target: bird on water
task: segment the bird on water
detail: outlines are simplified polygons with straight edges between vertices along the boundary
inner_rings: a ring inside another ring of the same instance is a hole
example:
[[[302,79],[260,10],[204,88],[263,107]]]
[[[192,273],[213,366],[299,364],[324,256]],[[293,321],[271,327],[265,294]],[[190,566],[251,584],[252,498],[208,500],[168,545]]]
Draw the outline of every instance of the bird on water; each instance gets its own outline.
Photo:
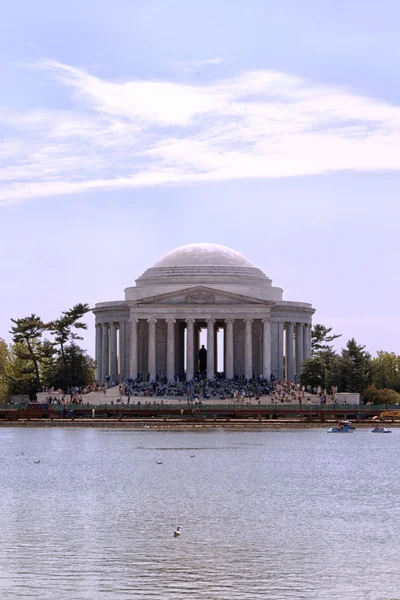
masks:
[[[179,525],[174,532],[174,537],[179,537],[181,534]]]
[[[35,465],[36,464],[39,464],[40,462],[40,460],[34,460]]]

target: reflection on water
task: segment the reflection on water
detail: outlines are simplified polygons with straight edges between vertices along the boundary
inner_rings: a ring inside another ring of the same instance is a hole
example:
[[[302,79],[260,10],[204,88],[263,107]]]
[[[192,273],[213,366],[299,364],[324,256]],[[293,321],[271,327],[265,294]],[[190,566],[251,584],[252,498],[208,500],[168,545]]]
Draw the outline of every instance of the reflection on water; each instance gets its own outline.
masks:
[[[124,599],[254,600],[259,599],[400,599],[399,549],[397,527],[400,486],[397,470],[400,441],[400,431],[394,430],[391,436],[375,436],[365,429],[350,436],[330,436],[323,430],[236,432],[183,432],[6,428],[0,430],[0,599],[37,598],[41,600]],[[179,524],[183,535],[175,539],[172,533]]]

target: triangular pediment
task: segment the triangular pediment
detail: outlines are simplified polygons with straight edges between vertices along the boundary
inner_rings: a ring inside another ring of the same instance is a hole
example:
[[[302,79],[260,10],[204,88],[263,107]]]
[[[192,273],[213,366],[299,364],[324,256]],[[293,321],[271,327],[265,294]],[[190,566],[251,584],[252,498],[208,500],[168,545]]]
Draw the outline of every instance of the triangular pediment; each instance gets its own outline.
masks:
[[[140,305],[147,304],[158,305],[172,305],[176,306],[189,305],[238,305],[259,304],[268,305],[273,303],[265,300],[239,294],[218,290],[214,288],[210,288],[205,286],[197,286],[144,298],[137,301]]]

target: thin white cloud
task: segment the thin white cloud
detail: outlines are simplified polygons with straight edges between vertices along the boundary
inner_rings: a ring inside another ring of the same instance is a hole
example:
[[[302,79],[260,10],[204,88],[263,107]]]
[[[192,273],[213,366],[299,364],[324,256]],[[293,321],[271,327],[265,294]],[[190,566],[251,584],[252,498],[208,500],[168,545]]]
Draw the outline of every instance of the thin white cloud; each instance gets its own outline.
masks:
[[[76,193],[90,190],[244,178],[271,178],[318,174],[330,171],[400,169],[400,107],[378,99],[369,98],[340,87],[319,85],[284,73],[269,71],[245,72],[236,77],[204,85],[161,81],[132,80],[122,81],[104,79],[72,66],[49,61],[39,65],[46,77],[50,75],[56,85],[60,85],[71,98],[73,107],[68,110],[48,110],[17,112],[6,107],[0,110],[0,165],[0,203],[9,204],[40,196]]]
[[[171,66],[184,70],[187,73],[192,73],[204,67],[218,65],[222,64],[225,60],[219,57],[215,57],[215,58],[199,60],[187,61],[172,61]]]

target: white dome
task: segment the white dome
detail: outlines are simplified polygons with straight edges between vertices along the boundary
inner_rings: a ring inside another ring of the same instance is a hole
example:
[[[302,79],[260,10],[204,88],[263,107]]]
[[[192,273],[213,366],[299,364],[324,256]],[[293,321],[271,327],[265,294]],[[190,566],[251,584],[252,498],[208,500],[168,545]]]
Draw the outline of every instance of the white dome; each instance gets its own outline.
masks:
[[[245,256],[234,250],[224,246],[208,243],[197,243],[180,247],[168,253],[157,261],[154,265],[145,271],[136,281],[136,285],[140,287],[151,285],[212,285],[235,284],[239,281],[248,284],[260,284],[270,286],[271,282],[262,271],[253,265]]]
[[[171,251],[165,255],[154,264],[152,268],[177,267],[193,267],[197,266],[224,267],[241,267],[254,268],[254,265],[244,256],[238,252],[230,248],[220,245],[209,243],[196,243],[179,247]]]

